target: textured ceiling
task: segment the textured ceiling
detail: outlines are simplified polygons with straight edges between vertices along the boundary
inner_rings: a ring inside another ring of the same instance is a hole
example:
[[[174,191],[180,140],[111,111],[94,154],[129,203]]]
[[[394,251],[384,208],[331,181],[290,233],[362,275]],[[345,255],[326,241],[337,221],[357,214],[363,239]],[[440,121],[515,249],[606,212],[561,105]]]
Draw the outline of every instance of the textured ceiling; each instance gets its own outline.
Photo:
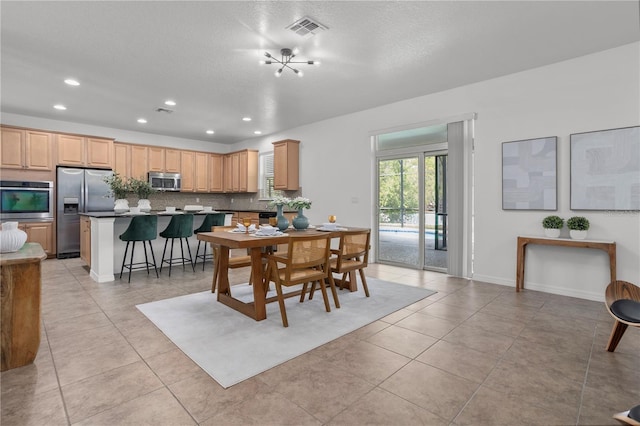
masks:
[[[253,130],[261,130],[263,135],[333,117],[565,60],[640,40],[638,1],[520,1],[376,2],[229,1],[191,2],[149,1],[15,2],[3,0],[0,4],[1,22],[1,112],[6,112],[221,143],[232,143],[254,137]],[[259,65],[265,50],[277,55],[281,47],[299,47],[299,58],[322,61],[321,67],[299,66],[306,74],[300,79],[287,69],[280,78],[274,77],[275,66]],[[329,27],[311,38],[303,38],[284,28],[306,15]],[[62,81],[71,76],[82,82],[79,87],[69,87]],[[57,111],[51,107],[59,102],[67,106],[67,111]],[[168,108],[162,103],[170,97],[178,106]],[[159,106],[175,110],[170,114],[155,112]],[[149,122],[143,126],[135,120],[144,116]],[[253,117],[253,122],[242,122],[243,116]],[[206,129],[215,129],[215,135],[205,135]]]

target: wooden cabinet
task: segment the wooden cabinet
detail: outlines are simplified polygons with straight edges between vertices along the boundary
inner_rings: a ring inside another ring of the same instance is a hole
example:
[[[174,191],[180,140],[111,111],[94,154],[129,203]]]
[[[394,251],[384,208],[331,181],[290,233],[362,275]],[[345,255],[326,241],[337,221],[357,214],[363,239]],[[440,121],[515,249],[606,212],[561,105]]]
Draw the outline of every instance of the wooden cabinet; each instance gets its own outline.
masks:
[[[113,171],[123,177],[130,177],[131,148],[129,144],[119,143],[114,143],[113,146],[114,153],[113,160]]]
[[[148,148],[148,171],[158,172],[181,173],[181,151],[174,149],[168,149],[150,146]]]
[[[89,137],[86,140],[87,155],[86,162],[87,167],[106,168],[112,168],[114,159],[114,141],[109,139],[93,138]]]
[[[225,192],[257,192],[258,188],[258,150],[244,150],[225,155],[224,168],[224,182]]]
[[[139,179],[147,179],[147,172],[151,170],[151,148],[146,146],[132,144],[130,147],[130,169],[129,167],[130,176]],[[157,155],[157,150],[155,152]]]
[[[181,192],[193,192],[195,189],[194,183],[195,175],[195,153],[191,151],[181,151]]]
[[[45,171],[49,171],[53,170],[53,135],[49,133],[29,130],[2,127],[1,131],[0,148],[0,165],[2,168],[25,169]]]
[[[91,221],[89,217],[85,216],[80,216],[80,257],[90,268],[91,264]]]
[[[299,190],[299,141],[290,139],[272,143],[274,146],[274,189],[279,190]]]
[[[242,219],[247,217],[251,218],[251,224],[253,224],[257,226],[259,223],[259,213],[255,212],[254,212],[237,211],[233,213],[232,220],[232,225],[234,226],[238,223],[242,223]]]
[[[218,154],[210,154],[209,171],[209,192],[224,192],[224,155]]]
[[[195,179],[194,186],[196,192],[209,192],[209,164],[210,156],[208,153],[200,152],[195,152]]]
[[[18,227],[27,233],[27,242],[39,243],[47,255],[51,255],[55,254],[53,234],[53,222],[21,222]]]
[[[74,135],[57,134],[57,164],[72,166],[106,168],[111,168],[113,161],[113,140],[109,139],[86,137]]]

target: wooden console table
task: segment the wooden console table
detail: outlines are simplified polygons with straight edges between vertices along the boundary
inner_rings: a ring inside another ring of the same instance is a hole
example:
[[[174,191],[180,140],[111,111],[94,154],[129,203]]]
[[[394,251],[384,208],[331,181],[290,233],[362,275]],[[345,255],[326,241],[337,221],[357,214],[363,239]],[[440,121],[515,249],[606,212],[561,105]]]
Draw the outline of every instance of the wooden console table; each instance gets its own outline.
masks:
[[[516,291],[518,292],[524,288],[525,264],[525,249],[528,244],[533,244],[557,246],[583,248],[601,249],[609,254],[611,283],[616,280],[616,243],[608,241],[579,240],[560,238],[530,237],[525,237],[519,236],[517,239],[517,260],[516,283]]]
[[[40,311],[41,289],[41,261],[47,257],[39,243],[26,243],[21,249],[13,253],[3,253],[0,257],[1,293],[1,334],[0,343],[1,363],[0,372],[30,364],[34,361],[37,354],[40,342]]]

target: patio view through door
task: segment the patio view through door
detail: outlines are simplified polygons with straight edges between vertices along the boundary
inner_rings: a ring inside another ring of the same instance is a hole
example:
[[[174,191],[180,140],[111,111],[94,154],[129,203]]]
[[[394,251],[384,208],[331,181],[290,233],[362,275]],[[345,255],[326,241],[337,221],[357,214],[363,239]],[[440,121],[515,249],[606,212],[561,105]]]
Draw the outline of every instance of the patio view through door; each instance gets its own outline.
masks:
[[[446,151],[424,152],[392,158],[378,158],[378,262],[446,272],[448,265],[447,242],[447,224],[448,220],[446,189],[447,159]]]

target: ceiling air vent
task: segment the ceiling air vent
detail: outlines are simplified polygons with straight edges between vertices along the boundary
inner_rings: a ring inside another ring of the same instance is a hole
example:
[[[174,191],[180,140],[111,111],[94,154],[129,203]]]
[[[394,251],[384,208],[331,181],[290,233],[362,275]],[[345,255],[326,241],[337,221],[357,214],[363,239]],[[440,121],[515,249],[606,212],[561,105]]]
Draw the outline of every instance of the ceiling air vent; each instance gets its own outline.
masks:
[[[305,17],[286,27],[286,28],[305,38],[311,37],[321,31],[328,29],[329,28],[312,19],[308,17]]]
[[[161,112],[165,113],[170,114],[174,111],[169,109],[168,109],[160,107],[156,109],[156,112]]]

